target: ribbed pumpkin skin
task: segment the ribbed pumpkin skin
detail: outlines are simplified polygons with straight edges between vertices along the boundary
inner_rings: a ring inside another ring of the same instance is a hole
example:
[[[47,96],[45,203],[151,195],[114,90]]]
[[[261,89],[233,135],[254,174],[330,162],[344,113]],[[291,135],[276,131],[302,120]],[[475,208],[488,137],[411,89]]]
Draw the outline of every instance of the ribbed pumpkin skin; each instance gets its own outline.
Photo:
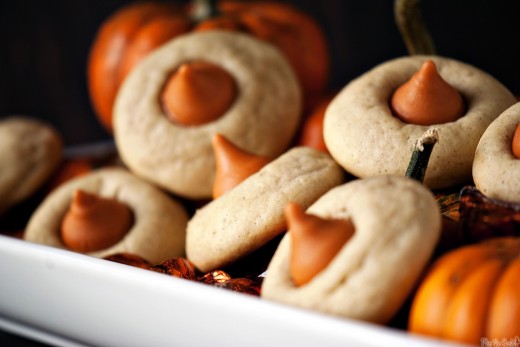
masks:
[[[480,345],[482,339],[512,340],[520,336],[520,237],[504,237],[491,239],[480,243],[466,246],[453,250],[437,260],[421,283],[413,300],[409,320],[409,332],[433,336],[439,338]]]
[[[179,22],[176,8],[168,4],[148,3],[135,3],[119,9],[101,25],[91,47],[87,68],[88,88],[92,105],[100,122],[108,131],[112,133],[112,107],[119,87],[126,75],[134,65],[150,52],[170,39],[190,30],[184,18]],[[173,27],[167,23],[174,21]]]

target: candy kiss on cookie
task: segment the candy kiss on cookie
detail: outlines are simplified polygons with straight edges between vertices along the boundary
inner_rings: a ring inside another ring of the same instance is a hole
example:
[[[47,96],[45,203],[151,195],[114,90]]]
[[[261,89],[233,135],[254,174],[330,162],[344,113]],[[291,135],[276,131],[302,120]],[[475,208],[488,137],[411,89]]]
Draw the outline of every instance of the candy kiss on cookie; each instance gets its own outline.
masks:
[[[287,205],[285,209],[285,213],[290,231],[292,243],[290,266],[290,270],[293,280],[297,286],[303,285],[307,283],[317,274],[325,268],[341,249],[347,241],[351,238],[355,231],[355,227],[350,219],[325,219],[314,215],[306,214],[302,206],[294,202]]]
[[[227,71],[217,65],[201,61],[183,63],[172,75],[166,83],[161,96],[161,100],[166,116],[173,122],[179,124],[188,126],[205,124],[213,121],[217,119],[229,109],[233,103],[237,95],[237,90],[234,79]]]
[[[258,171],[264,166],[271,161],[269,158],[251,153],[240,148],[234,144],[221,134],[216,134],[212,140],[215,155],[216,167],[216,174],[213,189],[213,199],[217,198],[240,183],[245,179]]]
[[[211,140],[214,133],[222,133],[246,150],[270,157],[278,156],[290,146],[300,123],[302,100],[301,88],[291,67],[280,52],[270,45],[244,34],[221,31],[210,31],[186,34],[171,41],[146,58],[127,77],[118,94],[114,109],[114,136],[118,152],[123,162],[133,173],[177,195],[196,200],[211,198],[215,171],[215,161]],[[173,114],[175,121],[169,121]]]
[[[101,167],[86,174],[75,177],[56,187],[51,193],[46,195],[42,202],[31,215],[26,227],[24,235],[25,240],[58,248],[71,250],[100,258],[119,253],[131,253],[139,256],[154,264],[170,257],[177,257],[184,255],[185,231],[188,215],[184,207],[175,199],[123,168],[117,167]]]
[[[315,228],[317,239],[311,242],[311,249],[300,255],[311,257],[315,261],[321,261],[324,253],[313,252],[321,247],[321,237],[327,238],[337,232],[344,239],[322,241],[339,248],[332,257],[312,280],[303,285],[296,284],[292,258],[298,244],[293,247],[293,231],[298,226],[290,225],[272,258],[263,281],[261,294],[264,298],[340,316],[385,324],[395,315],[415,286],[439,239],[441,227],[441,214],[434,196],[424,185],[415,180],[401,176],[382,175],[354,180],[329,190],[304,211],[310,215],[326,219],[356,222],[352,227],[343,227],[342,232]]]
[[[79,189],[74,192],[70,206],[62,222],[61,231],[61,237],[64,244],[70,249],[79,252],[87,253],[104,249],[109,247],[115,244],[122,239],[129,230],[132,224],[133,220],[132,212],[128,206],[114,199],[105,198]]]
[[[398,88],[391,97],[391,108],[394,115],[403,121],[409,123],[421,125],[432,125],[456,121],[460,117],[465,114],[465,106],[461,94],[441,77],[437,71],[435,63],[431,60],[427,60],[423,64],[421,68],[405,83]]]

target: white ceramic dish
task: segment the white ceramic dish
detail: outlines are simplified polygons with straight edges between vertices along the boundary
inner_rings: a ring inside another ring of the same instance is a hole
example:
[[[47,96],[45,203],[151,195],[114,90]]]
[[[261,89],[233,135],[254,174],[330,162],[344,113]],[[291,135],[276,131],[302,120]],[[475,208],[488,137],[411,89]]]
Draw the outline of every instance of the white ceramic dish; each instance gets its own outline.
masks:
[[[31,338],[56,345],[79,346],[221,346],[321,346],[407,346],[426,347],[455,345],[408,334],[404,332],[362,322],[338,318],[283,305],[252,296],[218,288],[71,252],[31,243],[0,235],[0,327]]]

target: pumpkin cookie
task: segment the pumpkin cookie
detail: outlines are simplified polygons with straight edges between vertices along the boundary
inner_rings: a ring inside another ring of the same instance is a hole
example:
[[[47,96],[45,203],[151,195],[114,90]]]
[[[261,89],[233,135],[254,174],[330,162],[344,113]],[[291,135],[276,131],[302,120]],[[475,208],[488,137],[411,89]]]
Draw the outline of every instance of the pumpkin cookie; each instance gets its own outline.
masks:
[[[516,157],[512,150],[512,144],[518,124],[520,124],[520,102],[505,110],[496,120],[491,123],[482,136],[476,150],[473,166],[473,177],[476,187],[486,196],[511,202],[520,202],[520,187],[518,183],[520,180],[520,158]]]
[[[294,284],[290,270],[290,260],[292,249],[291,229],[282,239],[268,267],[262,286],[262,297],[334,315],[380,323],[386,322],[395,314],[409,294],[431,256],[440,234],[441,224],[441,215],[433,195],[420,182],[401,176],[381,176],[355,180],[330,190],[307,209],[306,213],[323,218],[351,220],[354,226],[354,233],[325,268],[305,284],[298,286]],[[319,249],[318,240],[314,248]]]
[[[182,205],[166,195],[155,187],[120,168],[105,168],[69,181],[58,187],[46,198],[30,218],[24,237],[28,241],[65,249],[78,250],[67,245],[79,244],[76,235],[64,237],[67,223],[74,228],[73,233],[83,228],[82,224],[87,224],[85,234],[91,234],[94,239],[99,228],[109,225],[113,228],[105,232],[111,232],[117,227],[120,235],[102,249],[92,247],[92,243],[100,241],[92,239],[83,242],[83,253],[100,258],[119,253],[131,253],[142,257],[152,263],[157,263],[166,259],[184,255],[185,229],[188,217]],[[123,219],[118,225],[116,219]],[[104,218],[104,221],[95,218]]]
[[[504,86],[491,76],[472,66],[451,59],[435,56],[415,56],[400,58],[381,64],[350,83],[334,98],[327,110],[324,121],[324,132],[325,142],[332,156],[348,171],[359,178],[390,174],[403,175],[407,168],[414,143],[432,124],[420,125],[405,122],[393,114],[390,104],[394,92],[409,80],[428,61],[433,61],[439,75],[461,95],[465,106],[465,113],[456,120],[434,125],[438,130],[439,140],[431,156],[424,182],[431,189],[444,188],[470,181],[474,152],[481,136],[489,124],[501,113],[515,102],[515,98]]]
[[[62,137],[52,126],[44,122],[24,116],[11,116],[0,121],[0,213],[4,212],[9,208],[27,198],[37,190],[47,180],[57,167],[62,157]]]
[[[343,182],[345,173],[328,155],[314,149],[305,147],[296,147],[271,162],[226,193],[198,210],[188,224],[186,246],[187,257],[202,271],[207,271],[228,265],[259,248],[284,231],[286,227],[283,209],[288,202],[295,201],[306,207],[331,188]]]
[[[275,48],[268,44],[244,34],[214,31],[187,34],[179,37],[150,54],[131,73],[122,86],[118,94],[114,110],[114,133],[118,149],[122,159],[132,171],[141,177],[173,193],[190,198],[210,198],[215,172],[215,163],[211,141],[214,134],[220,133],[244,149],[257,154],[272,157],[279,155],[288,147],[297,129],[301,112],[302,97],[299,84],[290,66],[285,59]],[[204,122],[185,123],[184,119],[200,112],[211,113]],[[206,108],[206,104],[217,104],[219,111],[216,115]],[[204,69],[211,73],[205,74]]]

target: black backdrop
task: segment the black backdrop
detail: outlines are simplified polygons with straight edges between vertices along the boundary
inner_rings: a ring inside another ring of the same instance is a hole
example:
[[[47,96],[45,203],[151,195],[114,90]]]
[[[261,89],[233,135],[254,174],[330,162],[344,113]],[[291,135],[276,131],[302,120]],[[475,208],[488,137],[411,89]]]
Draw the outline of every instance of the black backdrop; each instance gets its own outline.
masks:
[[[118,0],[49,0],[45,1],[27,0],[2,2],[0,13],[0,117],[15,114],[24,114],[46,119],[56,126],[63,134],[67,144],[76,144],[110,138],[94,117],[88,96],[86,82],[86,66],[89,49],[99,25],[114,11],[130,1]],[[468,62],[490,73],[500,80],[516,94],[520,93],[519,51],[520,27],[517,21],[520,13],[520,0],[422,0],[423,15],[435,41],[438,54]],[[285,0],[312,15],[321,25],[329,40],[332,63],[331,89],[339,89],[350,80],[379,63],[389,59],[408,54],[394,22],[392,0]]]

